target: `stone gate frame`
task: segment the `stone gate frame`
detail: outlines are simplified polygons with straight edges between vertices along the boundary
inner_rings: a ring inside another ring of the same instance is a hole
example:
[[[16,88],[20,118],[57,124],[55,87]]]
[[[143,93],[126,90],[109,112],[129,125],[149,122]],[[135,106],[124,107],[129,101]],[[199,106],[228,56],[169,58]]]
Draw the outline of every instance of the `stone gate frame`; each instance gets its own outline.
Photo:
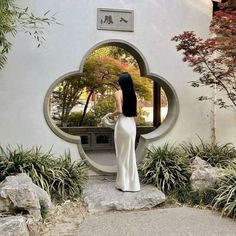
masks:
[[[168,111],[166,117],[159,127],[153,131],[149,133],[140,136],[139,143],[136,149],[137,162],[139,163],[145,155],[145,147],[150,143],[154,141],[158,140],[167,134],[171,129],[174,125],[178,117],[179,111],[179,103],[177,95],[172,85],[165,79],[159,75],[152,73],[149,69],[148,63],[143,55],[139,50],[139,49],[130,43],[124,40],[116,39],[109,39],[98,43],[88,50],[82,59],[78,71],[72,71],[61,76],[54,81],[49,88],[45,96],[43,107],[44,116],[47,123],[51,130],[59,137],[64,140],[68,142],[77,144],[79,155],[80,153],[81,158],[87,160],[91,167],[97,172],[114,173],[116,172],[116,166],[102,165],[94,161],[87,155],[82,146],[80,136],[71,135],[64,132],[55,125],[50,115],[49,104],[49,100],[53,90],[57,84],[69,77],[73,75],[81,75],[83,72],[84,65],[87,58],[93,51],[102,47],[109,46],[116,46],[124,49],[132,55],[136,60],[139,66],[140,72],[140,76],[144,76],[158,83],[162,87],[166,94],[168,102]]]

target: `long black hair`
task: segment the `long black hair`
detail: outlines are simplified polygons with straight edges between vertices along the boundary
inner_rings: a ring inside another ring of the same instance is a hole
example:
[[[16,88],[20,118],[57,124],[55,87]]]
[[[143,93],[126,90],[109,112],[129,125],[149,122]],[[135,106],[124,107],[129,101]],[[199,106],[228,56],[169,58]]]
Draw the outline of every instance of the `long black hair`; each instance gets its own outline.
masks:
[[[124,72],[119,75],[119,78],[118,82],[122,91],[123,97],[122,111],[125,116],[130,117],[137,116],[137,100],[134,88],[133,83],[131,76],[128,72]]]

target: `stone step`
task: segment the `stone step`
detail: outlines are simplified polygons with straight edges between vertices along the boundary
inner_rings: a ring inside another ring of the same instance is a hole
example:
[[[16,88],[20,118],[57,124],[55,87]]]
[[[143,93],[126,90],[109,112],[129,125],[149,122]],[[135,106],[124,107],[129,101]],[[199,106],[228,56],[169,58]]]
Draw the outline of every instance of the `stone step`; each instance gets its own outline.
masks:
[[[115,210],[128,210],[149,209],[157,206],[165,201],[165,197],[164,193],[159,190],[155,187],[151,185],[141,185],[141,191],[137,192],[124,192],[120,191],[115,188],[115,180],[114,176],[109,176],[107,177],[101,177],[91,178],[87,183],[82,191],[82,197],[87,206],[89,212],[93,212]]]

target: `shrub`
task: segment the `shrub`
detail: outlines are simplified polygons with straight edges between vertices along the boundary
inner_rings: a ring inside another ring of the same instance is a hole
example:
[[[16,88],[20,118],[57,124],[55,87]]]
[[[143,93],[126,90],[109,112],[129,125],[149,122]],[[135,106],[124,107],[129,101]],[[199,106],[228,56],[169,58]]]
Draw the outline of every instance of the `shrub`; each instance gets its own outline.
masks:
[[[91,110],[87,112],[83,120],[83,126],[96,126],[101,122],[101,118],[106,115],[106,114],[114,111],[114,108],[115,102],[113,97],[109,97],[105,99],[98,99],[95,104],[91,109]],[[135,119],[137,127],[138,126],[152,126],[152,122],[146,122],[144,117],[148,116],[148,112],[144,111],[141,107],[138,110],[138,115]],[[79,123],[82,117],[83,112],[73,112],[68,116],[67,125],[68,126],[79,126]]]
[[[201,191],[197,190],[194,191],[190,189],[180,189],[176,190],[175,195],[176,199],[181,203],[188,203],[194,205],[212,205],[213,203],[213,201],[216,196],[216,189],[211,188],[207,188]]]
[[[113,97],[111,96],[106,98],[101,98],[96,101],[94,106],[92,107],[91,112],[94,116],[96,119],[96,124],[100,123],[102,117],[106,115],[108,113],[110,113],[114,111],[115,101]]]
[[[72,198],[80,194],[81,188],[83,184],[87,178],[87,166],[84,161],[76,162],[72,162],[71,158],[69,153],[65,153],[65,155],[59,158],[52,155],[50,151],[45,153],[40,150],[42,149],[37,147],[26,150],[21,146],[19,146],[15,149],[8,147],[4,150],[1,146],[0,149],[0,181],[4,180],[7,176],[12,175],[19,173],[25,173],[29,175],[34,183],[45,190],[50,194],[52,198],[64,199],[68,198]]]
[[[52,192],[59,193],[59,196],[74,196],[78,195],[81,191],[81,188],[86,180],[87,180],[87,173],[88,167],[85,161],[75,162],[71,162],[71,158],[69,153],[65,153],[65,155],[59,159],[56,160],[56,166],[58,166],[59,173],[61,173],[62,174],[58,176],[62,178],[60,180],[58,177],[57,181],[54,181],[54,186],[53,184]]]
[[[181,187],[173,190],[172,195],[174,198],[175,199],[179,202],[182,203],[188,203],[190,199],[190,192],[191,190],[190,185],[185,186],[187,187]]]
[[[189,159],[184,157],[181,153],[178,148],[166,144],[162,147],[157,147],[153,146],[147,150],[147,154],[143,161],[139,166],[140,175],[143,183],[151,183],[160,188],[163,192],[167,192],[171,190],[184,187],[188,185],[191,172]]]
[[[66,126],[79,126],[79,123],[82,117],[83,112],[72,112],[68,117],[68,122],[67,120],[68,125]],[[87,112],[83,120],[83,124],[81,125],[86,126],[96,126],[98,124],[97,119],[97,118],[94,113],[93,113],[89,111],[90,112]]]
[[[138,113],[136,117],[135,116],[135,121],[137,126],[152,126],[152,122],[148,122],[145,120],[145,116],[146,117],[150,114],[141,107],[138,107]]]
[[[228,143],[223,145],[210,143],[203,141],[200,137],[200,144],[196,145],[195,145],[191,143],[185,143],[181,146],[188,157],[192,158],[198,156],[209,163],[213,166],[222,167],[226,167],[232,159],[236,157],[236,150],[233,144]]]
[[[101,122],[101,118],[110,112],[113,112],[114,108],[114,100],[111,96],[111,98],[103,99],[98,99],[95,104],[91,109],[90,111],[86,112],[86,114],[83,120],[82,126],[96,126]],[[79,126],[80,121],[82,117],[83,113],[82,111],[78,112],[72,112],[68,117],[68,122],[70,127],[72,123],[72,126]]]
[[[236,216],[236,159],[232,161],[230,165],[222,171],[222,175],[219,178],[218,188],[217,191],[217,195],[214,200],[214,208],[222,210],[222,214],[224,215],[231,216],[235,218]]]

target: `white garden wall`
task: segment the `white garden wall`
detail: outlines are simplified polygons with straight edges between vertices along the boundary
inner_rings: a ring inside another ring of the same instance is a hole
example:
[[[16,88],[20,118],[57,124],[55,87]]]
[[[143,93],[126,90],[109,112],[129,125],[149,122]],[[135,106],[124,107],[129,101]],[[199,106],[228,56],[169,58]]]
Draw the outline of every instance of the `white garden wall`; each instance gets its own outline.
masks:
[[[77,145],[65,141],[54,134],[46,123],[43,112],[43,103],[47,90],[56,79],[66,73],[78,70],[82,59],[88,50],[102,41],[116,39],[128,42],[136,47],[144,56],[151,72],[164,78],[174,87],[179,101],[179,115],[174,127],[164,136],[159,140],[155,141],[156,144],[186,140],[194,140],[197,134],[208,139],[211,135],[211,121],[208,103],[199,102],[195,99],[203,92],[199,89],[194,89],[189,86],[188,81],[198,78],[187,65],[181,61],[182,56],[176,52],[175,44],[169,40],[175,35],[187,30],[193,30],[198,34],[204,37],[208,37],[208,29],[212,13],[212,4],[210,0],[173,0],[169,1],[163,0],[69,0],[18,0],[20,6],[28,6],[36,14],[41,14],[49,10],[53,13],[57,13],[56,18],[63,25],[55,25],[47,28],[45,33],[46,43],[38,49],[36,43],[27,35],[19,34],[12,39],[13,47],[8,56],[8,62],[6,66],[0,73],[0,144],[4,146],[8,144],[14,145],[21,144],[25,147],[30,147],[34,145],[40,145],[46,150],[53,146],[53,153],[62,153],[66,150],[70,150],[73,159],[80,159]],[[107,31],[97,30],[97,8],[103,8],[126,9],[134,11],[134,32]],[[236,142],[234,129],[227,128],[223,130],[218,129],[219,140],[224,140]],[[232,127],[235,120],[232,114],[227,114],[228,127]],[[216,120],[220,126],[224,123],[224,118],[221,114]]]

